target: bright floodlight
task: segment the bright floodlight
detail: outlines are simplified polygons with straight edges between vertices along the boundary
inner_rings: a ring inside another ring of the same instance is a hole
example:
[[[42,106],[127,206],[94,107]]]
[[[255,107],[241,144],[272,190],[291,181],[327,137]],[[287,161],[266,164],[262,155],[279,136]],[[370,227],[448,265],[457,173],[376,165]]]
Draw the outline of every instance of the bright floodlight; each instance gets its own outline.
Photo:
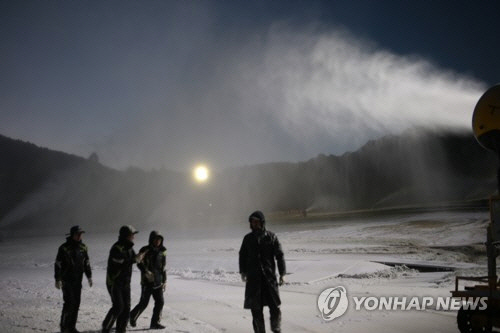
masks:
[[[206,166],[201,165],[199,166],[197,166],[194,171],[194,176],[195,180],[199,182],[206,182],[209,176],[209,171]]]

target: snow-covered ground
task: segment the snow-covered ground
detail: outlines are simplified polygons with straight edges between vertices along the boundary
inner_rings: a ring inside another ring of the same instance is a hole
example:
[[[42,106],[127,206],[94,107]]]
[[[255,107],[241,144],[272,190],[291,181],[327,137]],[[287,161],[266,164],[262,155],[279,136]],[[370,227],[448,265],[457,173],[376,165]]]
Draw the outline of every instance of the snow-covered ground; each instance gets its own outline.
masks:
[[[268,225],[268,229],[276,232],[284,248],[288,272],[286,285],[281,288],[283,320],[283,332],[458,332],[455,311],[357,311],[351,303],[345,315],[330,322],[324,322],[317,308],[317,296],[326,288],[344,285],[350,296],[448,296],[453,288],[455,275],[486,275],[486,260],[484,246],[488,212],[430,213],[407,216],[380,217],[368,219]],[[163,322],[166,326],[165,332],[252,332],[251,313],[243,308],[244,285],[238,275],[238,251],[247,226],[242,222],[241,235],[229,237],[188,237],[172,233],[166,235],[169,271]],[[62,293],[54,287],[53,264],[58,246],[64,241],[65,229],[59,237],[24,238],[19,235],[6,235],[0,246],[0,332],[58,332],[62,300]],[[102,321],[111,304],[105,285],[106,262],[109,249],[116,239],[116,234],[98,234],[86,233],[83,240],[88,246],[94,277],[94,286],[90,289],[85,280],[77,328],[83,332],[99,332]],[[428,263],[457,267],[458,272],[442,272],[422,273],[412,269],[386,266],[373,261],[385,262]],[[148,331],[153,300],[138,321],[138,327],[129,330],[136,332]],[[135,268],[132,285],[132,307],[138,302],[140,294],[139,273]],[[136,239],[136,249],[145,244],[150,231],[142,231]]]

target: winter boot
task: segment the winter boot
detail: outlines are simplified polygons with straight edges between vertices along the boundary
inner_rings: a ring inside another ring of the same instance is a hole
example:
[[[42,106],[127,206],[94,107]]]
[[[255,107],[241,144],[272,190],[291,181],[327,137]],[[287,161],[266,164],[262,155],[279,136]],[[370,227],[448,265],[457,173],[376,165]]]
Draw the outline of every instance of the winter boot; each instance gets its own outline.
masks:
[[[166,327],[159,323],[154,323],[156,324],[151,324],[150,329],[165,329]]]

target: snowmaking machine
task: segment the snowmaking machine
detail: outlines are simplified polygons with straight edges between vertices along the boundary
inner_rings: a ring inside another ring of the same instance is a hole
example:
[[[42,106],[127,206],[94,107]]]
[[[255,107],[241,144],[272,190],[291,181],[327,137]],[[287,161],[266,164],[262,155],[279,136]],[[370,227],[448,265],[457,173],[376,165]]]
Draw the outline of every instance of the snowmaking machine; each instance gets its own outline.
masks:
[[[454,290],[452,296],[468,300],[472,302],[481,298],[486,301],[487,307],[482,309],[472,308],[464,303],[458,312],[457,319],[458,327],[461,333],[470,332],[492,332],[494,328],[500,328],[500,282],[497,275],[497,258],[500,253],[500,169],[499,167],[497,177],[498,194],[490,196],[490,222],[487,229],[486,246],[488,269],[488,276],[478,277],[471,277],[457,276]],[[479,143],[483,147],[496,153],[500,157],[500,83],[487,90],[478,101],[474,110],[472,122],[474,135]],[[460,281],[472,281],[478,283],[473,286],[466,286],[459,290]]]

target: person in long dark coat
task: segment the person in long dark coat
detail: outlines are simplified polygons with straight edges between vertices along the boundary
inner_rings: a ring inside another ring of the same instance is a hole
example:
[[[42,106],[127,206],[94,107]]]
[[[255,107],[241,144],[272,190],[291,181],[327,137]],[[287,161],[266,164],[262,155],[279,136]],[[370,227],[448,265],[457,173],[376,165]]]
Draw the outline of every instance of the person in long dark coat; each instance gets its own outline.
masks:
[[[112,300],[112,307],[109,311],[102,324],[102,333],[109,333],[116,320],[116,333],[122,333],[126,332],[127,322],[128,322],[131,302],[131,291],[130,286],[133,264],[142,260],[141,255],[137,256],[133,248],[133,244],[134,237],[137,232],[133,226],[121,226],[119,233],[119,239],[111,248],[108,260],[106,282],[107,288]]]
[[[150,324],[150,329],[164,329],[165,327],[160,323],[162,310],[164,305],[164,293],[166,286],[167,279],[166,268],[166,249],[163,245],[164,237],[157,231],[151,231],[149,239],[149,244],[140,249],[139,254],[144,254],[143,260],[137,265],[141,272],[141,297],[139,302],[130,313],[130,323],[132,327],[136,327],[136,322],[138,318],[148,305],[151,295],[155,302]]]
[[[244,238],[239,253],[239,268],[242,279],[246,284],[244,306],[245,309],[250,309],[252,314],[254,332],[259,333],[265,332],[265,324],[263,314],[263,307],[268,305],[270,312],[271,330],[276,333],[281,332],[281,312],[280,307],[281,303],[279,292],[278,281],[276,275],[276,262],[280,276],[279,281],[279,285],[284,284],[284,276],[286,273],[286,268],[283,251],[280,243],[276,235],[265,228],[265,219],[264,214],[260,211],[255,211],[249,217],[249,221],[252,232],[248,233]]]
[[[81,298],[82,282],[83,274],[85,274],[88,280],[89,286],[92,287],[92,276],[87,247],[82,241],[82,234],[85,232],[78,226],[73,226],[70,231],[65,243],[60,246],[56,257],[55,268],[55,285],[57,289],[62,289],[64,303],[60,323],[61,333],[77,333],[76,325]]]

